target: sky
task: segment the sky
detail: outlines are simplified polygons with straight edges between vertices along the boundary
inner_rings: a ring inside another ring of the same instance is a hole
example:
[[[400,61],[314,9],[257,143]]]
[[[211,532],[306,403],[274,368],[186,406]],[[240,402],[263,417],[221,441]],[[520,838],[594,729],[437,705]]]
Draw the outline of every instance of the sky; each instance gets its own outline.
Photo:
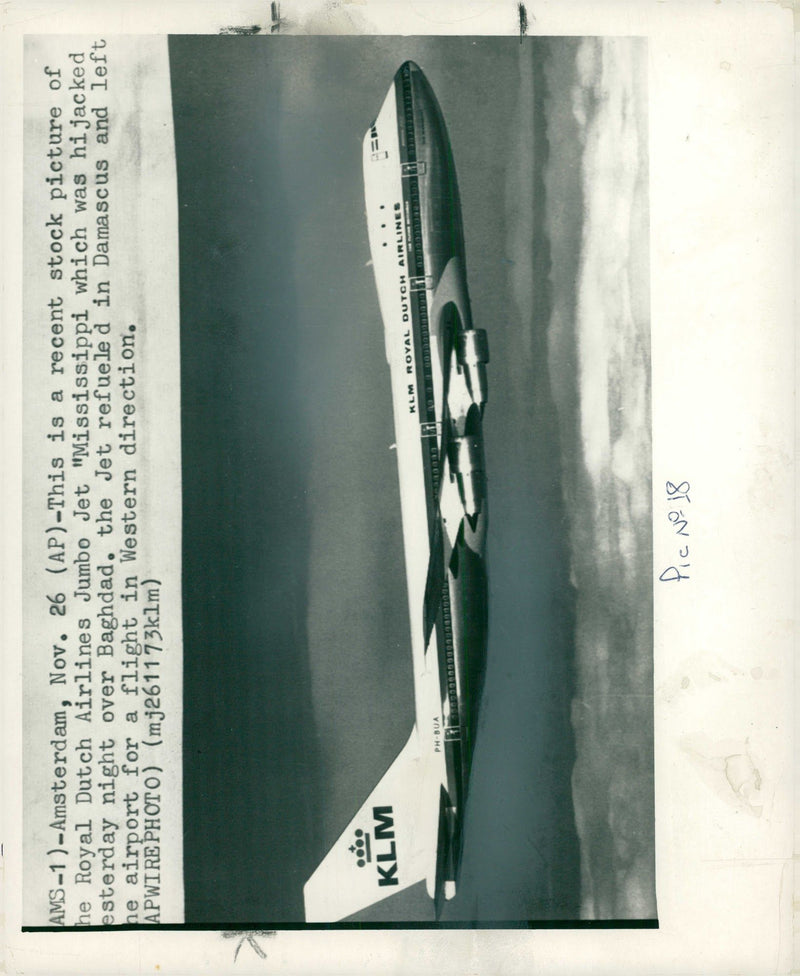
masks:
[[[593,637],[609,628],[591,584],[598,520],[585,480],[586,460],[614,451],[591,436],[581,396],[594,383],[581,357],[598,294],[608,296],[598,364],[619,346],[619,308],[634,295],[633,335],[648,335],[645,263],[629,269],[631,286],[612,292],[606,285],[620,279],[602,246],[602,205],[591,198],[605,175],[646,213],[642,159],[613,137],[613,127],[630,106],[637,139],[646,123],[635,40],[611,53],[574,39],[322,37],[250,38],[190,37],[170,40],[180,204],[184,545],[185,739],[184,778],[187,920],[301,921],[301,887],[404,743],[413,721],[409,636],[389,381],[366,234],[360,144],[400,63],[411,57],[425,70],[446,117],[461,193],[473,319],[490,336],[489,397],[484,424],[490,512],[488,544],[490,607],[488,660],[465,828],[465,849],[459,895],[446,907],[444,921],[548,920],[631,908],[626,898],[587,899],[593,873],[615,888],[614,847],[595,842],[604,831],[574,815],[591,797],[607,812],[602,783],[573,796],[576,703],[589,701],[587,678],[597,666]],[[618,635],[634,613],[643,621],[641,633],[619,646],[618,663],[637,662],[631,696],[652,681],[652,608],[637,602],[636,582],[650,545],[636,522],[623,549],[636,566],[612,594],[625,597]],[[645,343],[636,376],[639,402],[627,404],[628,485],[649,487],[649,354]],[[625,771],[637,797],[652,795],[652,701],[613,729],[596,720],[611,753],[620,734],[640,759]],[[431,903],[417,892],[374,913],[396,921],[431,919]],[[641,231],[641,221],[617,232],[616,244]],[[633,903],[639,914],[654,914],[654,898]],[[652,831],[643,838],[641,856],[652,861]],[[623,93],[606,106],[604,90]]]

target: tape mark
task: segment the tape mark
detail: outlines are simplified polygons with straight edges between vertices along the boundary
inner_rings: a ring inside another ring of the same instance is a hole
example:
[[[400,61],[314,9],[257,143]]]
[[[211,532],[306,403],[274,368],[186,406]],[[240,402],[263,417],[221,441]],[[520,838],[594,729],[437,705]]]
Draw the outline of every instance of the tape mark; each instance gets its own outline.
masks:
[[[524,3],[518,3],[518,18],[519,26],[520,44],[523,38],[527,35],[529,25],[526,8]]]
[[[233,25],[220,28],[219,34],[223,35],[250,36],[258,34],[267,28],[270,33],[275,33],[281,30],[281,24],[280,3],[273,0],[270,5],[270,18],[268,23],[263,28],[260,24],[242,25]]]
[[[222,937],[226,939],[239,939],[234,954],[234,960],[235,962],[242,947],[245,943],[249,944],[258,957],[265,960],[268,956],[256,939],[256,936],[260,937],[271,938],[276,934],[274,930],[254,930],[252,931],[225,931],[221,933]]]

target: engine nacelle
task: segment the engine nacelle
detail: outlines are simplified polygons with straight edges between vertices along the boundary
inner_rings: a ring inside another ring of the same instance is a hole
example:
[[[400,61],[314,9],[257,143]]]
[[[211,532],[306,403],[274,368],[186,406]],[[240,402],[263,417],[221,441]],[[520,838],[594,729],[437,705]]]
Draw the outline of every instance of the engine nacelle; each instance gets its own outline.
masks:
[[[486,485],[482,436],[479,431],[477,434],[468,434],[464,436],[454,436],[450,443],[449,461],[451,470],[456,477],[460,498],[466,515],[473,518],[480,514],[486,493]]]
[[[473,401],[479,406],[481,413],[488,398],[488,389],[486,365],[489,361],[489,351],[486,331],[482,329],[466,329],[458,332],[456,338],[456,353],[457,361],[464,373],[467,387]]]

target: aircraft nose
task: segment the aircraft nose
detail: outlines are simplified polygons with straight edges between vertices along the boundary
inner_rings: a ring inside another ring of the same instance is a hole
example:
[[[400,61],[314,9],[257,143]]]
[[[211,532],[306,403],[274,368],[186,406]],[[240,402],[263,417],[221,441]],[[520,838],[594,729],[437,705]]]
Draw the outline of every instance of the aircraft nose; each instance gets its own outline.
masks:
[[[440,109],[432,88],[423,70],[414,62],[409,60],[403,63],[398,70],[394,80],[397,89],[403,96],[409,117],[414,117],[419,126],[418,140],[425,141],[425,133],[430,132],[432,126],[443,130],[443,122]]]
[[[404,70],[411,72],[417,72],[422,73],[420,67],[413,61],[407,59],[400,67],[396,73],[396,76],[400,76]]]
[[[395,75],[395,83],[401,85],[404,78],[409,82],[417,98],[422,98],[427,102],[433,98],[433,93],[427,78],[424,72],[415,61],[407,60],[400,67]]]

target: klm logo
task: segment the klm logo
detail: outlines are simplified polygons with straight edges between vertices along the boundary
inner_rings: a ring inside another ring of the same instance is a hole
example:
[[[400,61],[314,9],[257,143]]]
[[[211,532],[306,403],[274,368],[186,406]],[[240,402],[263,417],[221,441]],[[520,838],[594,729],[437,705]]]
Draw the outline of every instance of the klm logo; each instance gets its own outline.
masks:
[[[397,876],[397,863],[393,814],[393,808],[389,806],[373,807],[374,829],[371,841],[369,833],[356,828],[354,842],[348,849],[356,858],[357,867],[362,868],[373,861],[373,843],[374,845],[374,862],[376,867],[379,886],[395,886],[399,884]]]
[[[373,817],[375,821],[374,836],[376,847],[376,862],[379,886],[398,885],[396,851],[394,837],[393,810],[391,806],[373,808]],[[378,841],[383,842],[384,851],[378,853]]]

